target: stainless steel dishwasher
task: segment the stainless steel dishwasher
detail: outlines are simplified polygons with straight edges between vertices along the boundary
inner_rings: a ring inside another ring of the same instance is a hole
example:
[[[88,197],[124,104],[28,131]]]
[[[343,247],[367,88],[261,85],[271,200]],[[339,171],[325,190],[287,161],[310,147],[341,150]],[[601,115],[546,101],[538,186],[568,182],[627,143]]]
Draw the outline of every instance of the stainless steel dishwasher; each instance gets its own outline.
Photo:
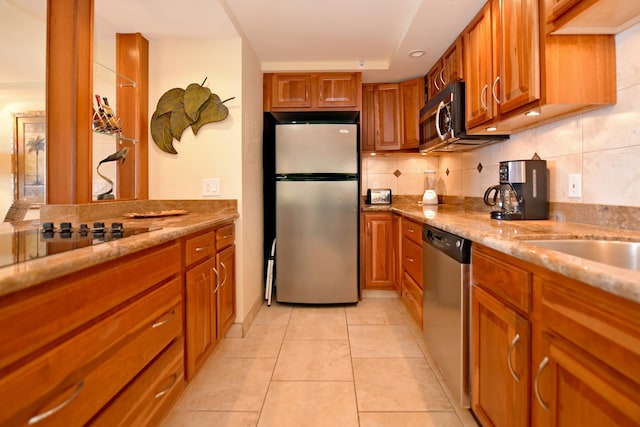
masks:
[[[436,228],[424,224],[423,229],[423,331],[427,346],[452,395],[460,406],[466,408],[470,406],[471,375],[470,368],[470,263],[471,241]]]

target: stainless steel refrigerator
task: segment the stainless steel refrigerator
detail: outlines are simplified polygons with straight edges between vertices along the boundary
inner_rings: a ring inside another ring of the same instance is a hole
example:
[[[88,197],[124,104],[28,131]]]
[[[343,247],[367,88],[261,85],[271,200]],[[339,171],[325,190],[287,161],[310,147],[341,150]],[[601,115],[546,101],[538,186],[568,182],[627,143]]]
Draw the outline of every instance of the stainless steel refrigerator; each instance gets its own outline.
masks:
[[[275,131],[276,213],[276,244],[275,269],[276,301],[283,302],[317,304],[350,303],[358,301],[359,158],[358,147],[358,129],[356,124],[277,124]]]

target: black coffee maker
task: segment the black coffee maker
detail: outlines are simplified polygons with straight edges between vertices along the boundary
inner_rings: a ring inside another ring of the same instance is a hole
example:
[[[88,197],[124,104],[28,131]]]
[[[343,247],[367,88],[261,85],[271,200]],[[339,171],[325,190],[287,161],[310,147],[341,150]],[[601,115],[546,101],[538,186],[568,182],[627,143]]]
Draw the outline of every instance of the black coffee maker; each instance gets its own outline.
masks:
[[[501,161],[499,167],[499,184],[488,188],[485,192],[484,197],[485,204],[496,207],[491,213],[491,219],[518,220],[548,219],[548,193],[546,160],[516,160],[514,161]]]

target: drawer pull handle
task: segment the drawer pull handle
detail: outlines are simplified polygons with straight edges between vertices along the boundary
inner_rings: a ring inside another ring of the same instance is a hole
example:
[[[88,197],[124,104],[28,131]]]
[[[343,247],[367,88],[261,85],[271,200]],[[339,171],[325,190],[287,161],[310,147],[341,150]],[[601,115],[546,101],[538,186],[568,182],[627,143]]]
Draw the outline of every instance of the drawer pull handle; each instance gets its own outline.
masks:
[[[230,234],[222,236],[222,239],[227,239],[232,237],[232,234]]]
[[[212,269],[216,277],[216,286],[214,290],[214,293],[218,291],[220,284],[219,278],[219,274],[218,270],[214,267],[212,267]]]
[[[542,399],[539,389],[539,378],[543,369],[547,365],[549,361],[548,357],[545,356],[542,360],[539,366],[535,377],[534,386],[535,394],[539,404],[546,411],[550,410],[548,406]]]
[[[195,252],[201,252],[209,249],[210,248],[210,244],[208,244],[206,245],[201,247],[197,247],[195,248]]]
[[[55,407],[51,409],[40,414],[35,415],[28,420],[28,425],[33,425],[47,418],[56,413],[65,407],[73,401],[80,393],[84,386],[84,380],[80,380],[75,389],[72,395]]]
[[[519,342],[520,338],[519,334],[516,334],[511,343],[508,354],[507,358],[507,362],[509,370],[516,382],[519,382],[519,375],[514,371],[511,360],[512,354],[515,347],[518,342]]]
[[[168,323],[174,318],[176,313],[174,308],[169,314],[168,317],[162,320],[156,321],[157,322],[153,323],[152,328],[156,328],[164,325]]]
[[[405,295],[408,299],[415,300],[415,299],[412,294],[407,291],[406,293],[405,291]]]
[[[172,377],[172,381],[170,385],[165,389],[155,394],[156,399],[160,398],[165,395],[173,388],[176,383],[178,378],[178,374],[174,373]]]
[[[414,229],[409,228],[408,227],[407,232],[412,233],[414,232]]]
[[[412,263],[415,261],[414,259],[410,257],[406,257],[406,260]]]

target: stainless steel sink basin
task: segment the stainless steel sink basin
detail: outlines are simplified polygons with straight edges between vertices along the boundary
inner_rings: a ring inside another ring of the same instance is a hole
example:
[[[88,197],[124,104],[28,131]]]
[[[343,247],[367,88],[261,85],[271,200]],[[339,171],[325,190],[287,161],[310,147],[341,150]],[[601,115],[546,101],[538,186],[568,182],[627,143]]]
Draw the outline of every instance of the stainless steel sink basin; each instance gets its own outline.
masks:
[[[640,242],[605,240],[571,239],[555,240],[543,239],[545,240],[526,240],[524,242],[548,249],[609,265],[637,271],[640,271]]]

